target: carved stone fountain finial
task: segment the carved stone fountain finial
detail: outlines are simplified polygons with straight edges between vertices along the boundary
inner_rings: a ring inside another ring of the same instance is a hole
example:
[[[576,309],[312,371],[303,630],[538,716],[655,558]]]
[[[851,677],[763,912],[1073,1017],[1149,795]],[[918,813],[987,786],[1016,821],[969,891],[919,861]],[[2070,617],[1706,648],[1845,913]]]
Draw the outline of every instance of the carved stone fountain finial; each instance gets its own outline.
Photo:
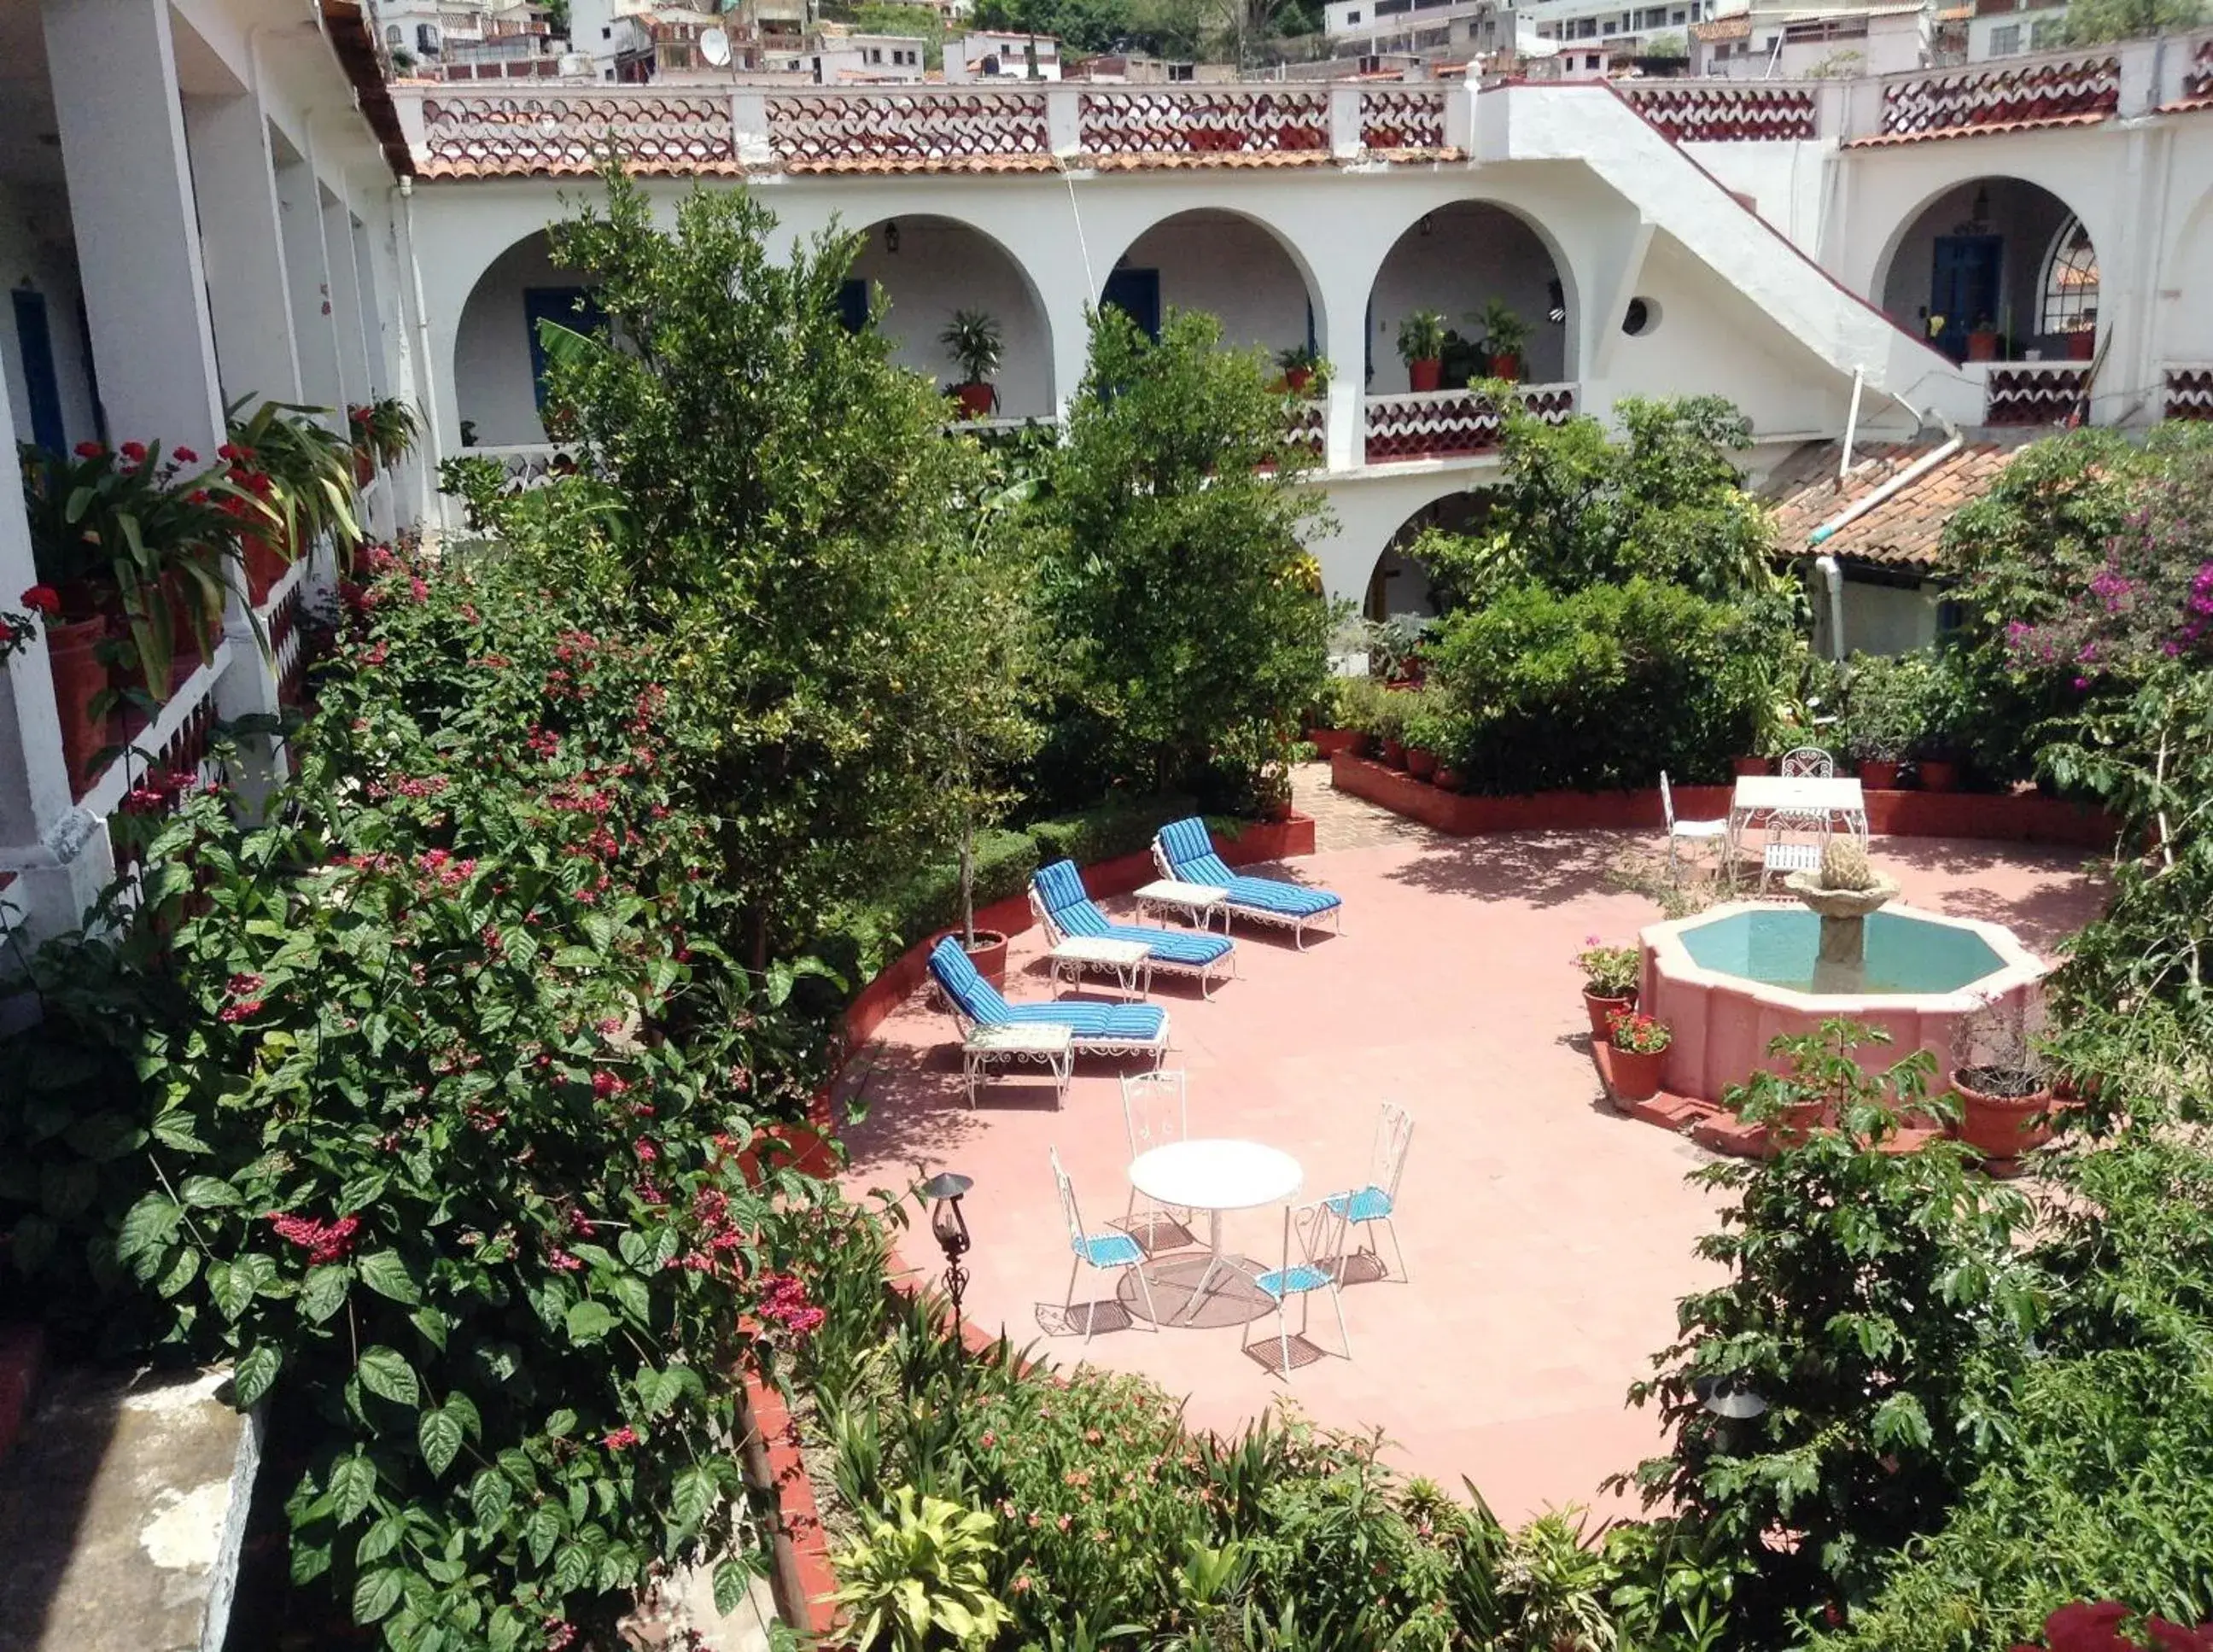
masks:
[[[1873,869],[1864,845],[1851,837],[1832,837],[1824,846],[1820,871],[1792,873],[1785,883],[1820,918],[1820,937],[1814,984],[1815,991],[1848,992],[1858,990],[1864,979],[1864,919],[1898,894],[1899,885]]]

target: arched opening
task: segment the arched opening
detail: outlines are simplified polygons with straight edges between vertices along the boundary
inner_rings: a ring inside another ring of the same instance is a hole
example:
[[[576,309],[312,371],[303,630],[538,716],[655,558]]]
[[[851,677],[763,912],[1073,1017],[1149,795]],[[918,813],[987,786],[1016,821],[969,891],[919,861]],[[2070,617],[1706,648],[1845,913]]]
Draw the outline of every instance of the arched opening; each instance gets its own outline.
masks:
[[[1439,382],[1424,388],[1456,388],[1491,373],[1492,324],[1517,337],[1518,376],[1526,382],[1560,383],[1573,376],[1569,357],[1569,304],[1561,273],[1545,241],[1522,217],[1493,203],[1463,200],[1434,209],[1404,233],[1387,253],[1370,289],[1368,318],[1367,393],[1380,395],[1409,392],[1417,373],[1399,350],[1400,331],[1409,317],[1425,311],[1441,319],[1449,335],[1439,364]]]
[[[2098,253],[2085,227],[2064,200],[2039,186],[2011,177],[1985,176],[1959,184],[1930,201],[1901,232],[1880,286],[1883,307],[1893,318],[1955,361],[2085,359],[2094,352],[2098,316]]]
[[[1198,208],[1164,219],[1142,233],[1118,260],[1104,283],[1100,302],[1117,305],[1149,333],[1157,336],[1162,314],[1169,308],[1208,312],[1222,320],[1225,344],[1238,347],[1259,346],[1279,357],[1299,349],[1320,351],[1326,332],[1320,302],[1308,276],[1283,242],[1265,226],[1234,212]]]
[[[879,329],[894,343],[896,362],[936,380],[949,393],[967,376],[942,338],[957,315],[987,318],[1001,344],[1001,363],[991,379],[991,416],[1011,418],[1049,418],[1054,411],[1052,342],[1048,316],[1027,273],[998,241],[966,224],[941,216],[918,215],[880,221],[867,229],[850,273],[845,302],[850,320],[865,314],[867,290],[880,288],[884,302]]]
[[[1436,617],[1450,606],[1449,593],[1440,589],[1430,570],[1414,552],[1416,544],[1429,529],[1454,534],[1472,531],[1482,517],[1485,503],[1482,493],[1463,491],[1434,500],[1415,511],[1398,529],[1375,560],[1362,603],[1362,613],[1371,621],[1382,622],[1402,617],[1424,620]]]
[[[525,238],[495,259],[479,278],[461,311],[455,338],[454,383],[461,438],[466,447],[501,447],[543,443],[547,440],[541,418],[544,362],[535,325],[542,318],[575,327],[592,320],[594,314],[586,277],[555,264],[546,234],[541,230]]]

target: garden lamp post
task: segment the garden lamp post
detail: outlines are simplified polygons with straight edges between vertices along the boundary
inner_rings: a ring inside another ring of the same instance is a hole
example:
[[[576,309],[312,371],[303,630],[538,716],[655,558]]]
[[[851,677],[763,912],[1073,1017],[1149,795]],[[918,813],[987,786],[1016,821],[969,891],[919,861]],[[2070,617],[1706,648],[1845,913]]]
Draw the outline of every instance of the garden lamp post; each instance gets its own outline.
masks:
[[[1747,1424],[1766,1412],[1769,1404],[1741,1377],[1702,1376],[1694,1380],[1692,1388],[1702,1408],[1719,1421],[1717,1434],[1722,1448],[1732,1455],[1740,1455]]]
[[[972,1237],[962,1210],[962,1198],[974,1186],[971,1178],[954,1172],[942,1170],[921,1186],[920,1192],[930,1204],[930,1228],[946,1259],[945,1283],[954,1312],[956,1344],[962,1337],[962,1299],[969,1276],[960,1261],[972,1246]]]

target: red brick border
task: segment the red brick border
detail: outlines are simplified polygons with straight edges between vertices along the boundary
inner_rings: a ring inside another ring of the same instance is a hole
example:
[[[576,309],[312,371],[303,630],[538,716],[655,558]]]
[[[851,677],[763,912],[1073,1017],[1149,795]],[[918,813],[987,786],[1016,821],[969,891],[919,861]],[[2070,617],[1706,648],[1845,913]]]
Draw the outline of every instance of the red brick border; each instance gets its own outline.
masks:
[[[1342,753],[1331,759],[1332,786],[1450,835],[1476,836],[1535,830],[1661,830],[1665,814],[1657,789],[1596,793],[1564,791],[1516,796],[1478,796],[1449,792],[1371,760]],[[2117,829],[2109,816],[2094,808],[2027,790],[2001,794],[1869,789],[1866,795],[1870,831],[1876,835],[1987,839],[2110,849]],[[1727,814],[1732,792],[1727,786],[1680,785],[1673,789],[1678,817],[1717,819]]]

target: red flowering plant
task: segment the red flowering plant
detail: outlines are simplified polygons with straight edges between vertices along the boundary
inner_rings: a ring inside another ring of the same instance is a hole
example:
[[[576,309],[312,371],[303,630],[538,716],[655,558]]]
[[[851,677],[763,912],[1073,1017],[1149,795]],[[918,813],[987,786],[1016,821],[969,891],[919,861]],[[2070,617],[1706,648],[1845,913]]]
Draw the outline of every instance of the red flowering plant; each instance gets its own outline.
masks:
[[[0,607],[0,664],[6,661],[39,634],[41,620],[58,615],[62,609],[58,594],[51,586],[34,584],[21,594],[22,613]]]
[[[508,569],[445,573],[396,556],[326,674],[296,777],[262,826],[242,829],[216,800],[190,796],[147,848],[133,887],[140,921],[40,959],[46,1018],[21,1052],[31,1094],[0,1098],[0,1221],[15,1260],[0,1305],[42,1288],[49,1323],[70,1303],[110,1335],[130,1328],[233,1369],[238,1404],[282,1395],[308,1423],[308,1463],[288,1499],[295,1582],[326,1588],[392,1646],[536,1644],[549,1622],[611,1645],[613,1621],[655,1568],[701,1564],[732,1602],[761,1561],[741,1526],[734,1370],[769,1365],[815,1328],[812,1282],[796,1283],[774,1196],[820,1188],[789,1169],[756,1188],[739,1167],[762,1112],[810,1090],[815,1076],[774,982],[732,969],[714,943],[716,886],[700,870],[706,827],[666,785],[660,755],[680,744],[649,644],[586,629],[590,604],[520,582]]]
[[[2045,1620],[2045,1639],[2050,1652],[2213,1652],[2213,1622],[2189,1627],[2154,1614],[2140,1617],[2125,1602],[2110,1601],[2078,1601],[2056,1608]],[[2014,1647],[2011,1652],[2041,1652],[2041,1649],[2025,1644]],[[2124,1632],[2133,1621],[2134,1633]]]
[[[54,617],[76,621],[107,615],[123,621],[146,693],[156,701],[167,698],[173,655],[187,636],[206,653],[219,627],[226,586],[224,567],[241,557],[235,519],[223,508],[235,496],[223,466],[203,467],[193,449],[130,442],[115,448],[88,441],[65,456],[27,445],[21,449],[24,494],[39,587],[55,600]]]
[[[1635,1054],[1656,1054],[1665,1052],[1672,1044],[1672,1030],[1667,1024],[1651,1015],[1632,1011],[1614,1011],[1607,1016],[1610,1042],[1616,1050]]]

